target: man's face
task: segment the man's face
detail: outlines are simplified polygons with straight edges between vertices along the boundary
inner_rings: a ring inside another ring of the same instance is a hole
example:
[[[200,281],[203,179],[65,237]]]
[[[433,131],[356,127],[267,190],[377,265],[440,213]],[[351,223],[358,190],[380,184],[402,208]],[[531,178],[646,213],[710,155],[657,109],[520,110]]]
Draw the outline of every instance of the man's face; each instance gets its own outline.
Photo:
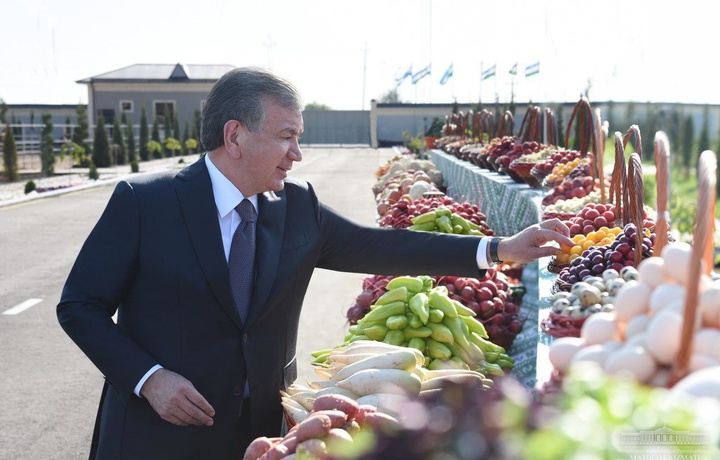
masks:
[[[244,130],[244,135],[240,137],[240,167],[244,170],[242,174],[246,180],[243,186],[246,196],[267,191],[281,191],[284,186],[284,181],[294,162],[302,160],[302,155],[299,145],[299,138],[304,126],[301,112],[285,108],[267,99],[264,105],[266,114],[265,121],[260,130],[256,132]]]

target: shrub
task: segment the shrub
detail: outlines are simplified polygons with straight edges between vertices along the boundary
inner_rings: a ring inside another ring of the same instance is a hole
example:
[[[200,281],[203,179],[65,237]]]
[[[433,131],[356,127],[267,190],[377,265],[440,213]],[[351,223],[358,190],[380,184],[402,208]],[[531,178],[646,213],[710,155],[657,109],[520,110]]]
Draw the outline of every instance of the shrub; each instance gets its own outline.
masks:
[[[94,180],[100,179],[99,178],[99,174],[95,165],[91,160],[89,170],[89,176],[88,174],[89,179]]]
[[[24,193],[27,194],[37,189],[35,182],[32,180],[30,180],[26,182],[24,190]]]
[[[131,170],[132,173],[136,173],[139,172],[139,166],[137,161],[135,160],[134,160],[130,162]]]

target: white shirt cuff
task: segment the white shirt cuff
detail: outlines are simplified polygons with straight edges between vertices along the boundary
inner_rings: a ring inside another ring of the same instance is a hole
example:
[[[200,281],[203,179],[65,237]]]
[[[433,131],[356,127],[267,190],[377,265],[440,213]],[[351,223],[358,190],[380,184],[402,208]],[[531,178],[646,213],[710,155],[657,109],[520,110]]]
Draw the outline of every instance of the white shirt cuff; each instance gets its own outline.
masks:
[[[140,393],[142,387],[146,381],[152,374],[158,370],[164,368],[160,365],[158,364],[154,366],[143,376],[134,389],[134,391],[135,395],[141,398],[142,398],[141,394]]]
[[[487,245],[489,244],[490,238],[481,238],[478,247],[476,255],[476,259],[477,263],[479,269],[486,270],[486,269],[493,268],[495,264],[487,259]]]

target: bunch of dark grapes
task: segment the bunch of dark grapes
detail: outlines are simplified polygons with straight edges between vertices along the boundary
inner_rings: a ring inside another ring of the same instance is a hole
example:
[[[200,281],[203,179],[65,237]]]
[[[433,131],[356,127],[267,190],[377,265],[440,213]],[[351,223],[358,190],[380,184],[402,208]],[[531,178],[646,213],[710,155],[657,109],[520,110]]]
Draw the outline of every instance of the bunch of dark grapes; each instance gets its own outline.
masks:
[[[635,266],[636,238],[637,230],[635,224],[629,223],[623,229],[623,234],[617,237],[615,241],[607,246],[597,246],[584,251],[580,256],[571,261],[569,266],[562,269],[559,275],[560,280],[570,284],[581,281],[590,276],[600,276],[607,269],[612,268],[619,272],[624,266]],[[641,249],[642,253],[642,260],[653,256],[653,245],[655,241],[655,233],[644,235]]]

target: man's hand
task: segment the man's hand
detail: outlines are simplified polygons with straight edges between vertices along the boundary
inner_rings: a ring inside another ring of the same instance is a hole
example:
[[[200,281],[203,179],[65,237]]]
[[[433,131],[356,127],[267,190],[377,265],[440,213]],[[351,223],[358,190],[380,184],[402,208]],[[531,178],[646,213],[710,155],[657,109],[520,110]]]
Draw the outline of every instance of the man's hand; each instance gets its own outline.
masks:
[[[555,245],[545,245],[550,242],[571,246],[575,245],[569,237],[570,233],[567,226],[557,219],[551,219],[529,227],[511,237],[506,238],[500,241],[498,247],[498,255],[499,259],[505,262],[527,263],[542,257],[555,255],[560,252],[560,248]]]
[[[212,426],[215,412],[212,407],[187,379],[171,371],[164,369],[159,369],[150,376],[143,385],[140,391],[141,395],[147,399],[155,411],[165,420],[178,426],[197,425]]]

